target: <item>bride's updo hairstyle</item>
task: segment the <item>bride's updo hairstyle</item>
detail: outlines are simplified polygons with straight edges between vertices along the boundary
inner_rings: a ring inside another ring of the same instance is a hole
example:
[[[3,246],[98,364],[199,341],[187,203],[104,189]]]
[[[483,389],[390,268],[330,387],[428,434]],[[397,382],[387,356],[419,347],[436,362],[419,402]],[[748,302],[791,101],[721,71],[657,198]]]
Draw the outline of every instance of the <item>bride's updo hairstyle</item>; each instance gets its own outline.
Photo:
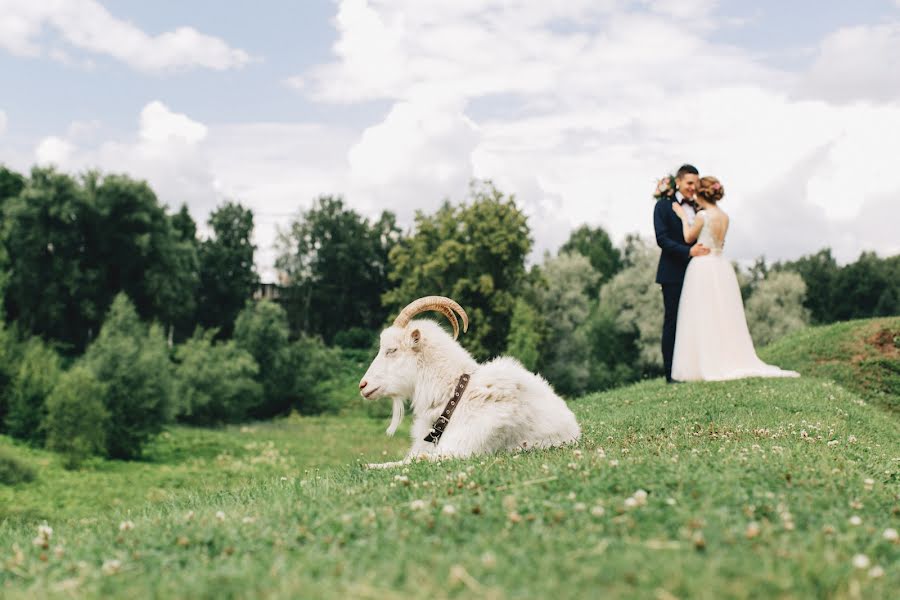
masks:
[[[724,194],[724,188],[717,178],[709,176],[704,176],[699,181],[697,190],[697,194],[701,196],[708,202],[715,204],[723,198]]]

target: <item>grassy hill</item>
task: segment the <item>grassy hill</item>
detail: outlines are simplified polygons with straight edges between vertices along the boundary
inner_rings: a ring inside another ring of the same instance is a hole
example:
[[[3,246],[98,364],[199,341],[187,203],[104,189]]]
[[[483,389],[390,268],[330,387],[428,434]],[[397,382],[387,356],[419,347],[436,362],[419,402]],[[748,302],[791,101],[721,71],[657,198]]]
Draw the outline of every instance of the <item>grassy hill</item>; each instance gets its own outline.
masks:
[[[79,472],[64,471],[55,455],[18,446],[0,435],[0,450],[31,465],[37,479],[0,488],[0,593],[4,598],[65,597],[280,598],[518,597],[553,598],[613,597],[650,598],[890,597],[900,583],[900,420],[883,406],[896,410],[896,339],[900,318],[847,323],[800,332],[764,350],[764,359],[803,372],[799,380],[760,380],[667,386],[655,381],[582,398],[572,403],[585,434],[579,447],[413,465],[393,471],[366,471],[359,463],[400,458],[408,442],[383,436],[385,421],[356,416],[300,418],[212,430],[174,427],[151,445],[143,462],[95,461]]]
[[[782,367],[799,371],[804,375],[831,379],[856,392],[866,399],[882,406],[895,413],[900,412],[900,316],[852,321],[805,329],[779,340],[762,350],[760,354],[763,359]]]

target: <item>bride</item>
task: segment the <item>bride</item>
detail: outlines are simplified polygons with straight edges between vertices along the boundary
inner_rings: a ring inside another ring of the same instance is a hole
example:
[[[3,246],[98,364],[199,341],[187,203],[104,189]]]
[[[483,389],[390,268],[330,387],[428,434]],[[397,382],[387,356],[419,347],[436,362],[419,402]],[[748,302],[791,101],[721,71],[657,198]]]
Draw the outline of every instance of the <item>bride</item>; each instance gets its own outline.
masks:
[[[673,209],[682,221],[685,241],[690,244],[696,241],[711,249],[711,254],[693,258],[687,266],[679,307],[671,377],[677,381],[693,381],[698,380],[717,381],[753,377],[798,377],[798,373],[781,369],[763,362],[757,357],[746,321],[739,285],[732,264],[721,254],[729,224],[729,216],[717,206],[724,195],[723,185],[714,177],[702,177],[699,182],[696,199],[699,209],[691,225],[680,203],[673,203]]]

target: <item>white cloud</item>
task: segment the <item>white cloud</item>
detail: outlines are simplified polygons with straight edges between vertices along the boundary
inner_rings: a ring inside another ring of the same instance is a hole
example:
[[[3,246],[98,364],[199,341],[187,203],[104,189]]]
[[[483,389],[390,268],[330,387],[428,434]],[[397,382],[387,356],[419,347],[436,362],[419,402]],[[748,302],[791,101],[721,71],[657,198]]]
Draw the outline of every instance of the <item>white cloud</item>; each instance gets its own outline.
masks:
[[[808,75],[801,80],[801,93],[810,94],[840,102],[865,100],[870,101],[896,102],[900,94],[900,71],[889,57],[900,57],[900,21],[870,26],[858,26],[843,28],[828,35],[821,43],[814,63]]]
[[[165,105],[158,101],[153,101],[144,107],[140,116],[140,130],[139,134],[142,140],[153,143],[164,143],[174,139],[189,144],[194,144],[204,139],[207,134],[207,127],[201,123],[192,120],[185,115],[171,112]]]
[[[140,111],[136,131],[128,135],[98,138],[102,125],[94,122],[73,122],[65,137],[49,137],[40,143],[35,152],[38,163],[51,163],[70,173],[95,168],[107,173],[125,173],[135,178],[147,180],[161,201],[172,209],[187,204],[202,233],[207,233],[205,223],[211,211],[224,200],[236,200],[253,210],[255,217],[255,242],[258,246],[257,261],[265,280],[274,280],[274,246],[277,226],[287,226],[294,215],[321,194],[340,195],[350,187],[348,179],[347,153],[357,133],[311,124],[283,123],[258,123],[210,126],[173,111],[160,101],[151,101]]]
[[[72,47],[94,53],[108,55],[138,70],[153,72],[197,68],[222,70],[241,67],[250,61],[250,56],[244,50],[232,48],[221,39],[201,33],[190,27],[179,27],[152,37],[131,23],[114,17],[97,0],[43,0],[39,3],[28,0],[0,0],[0,46],[17,55],[36,56],[42,54],[43,30],[47,27],[54,29]],[[65,62],[72,62],[69,53],[54,47],[47,52],[52,58]]]
[[[38,145],[35,151],[35,159],[38,164],[47,165],[63,166],[69,163],[75,148],[69,141],[55,136],[50,136],[42,140]]]
[[[584,222],[604,225],[617,239],[632,231],[652,234],[650,193],[655,178],[688,160],[723,178],[729,192],[727,208],[733,213],[733,239],[728,248],[738,258],[792,258],[831,243],[844,261],[851,259],[863,248],[890,249],[884,238],[847,225],[874,204],[893,213],[881,216],[896,221],[899,210],[879,200],[900,193],[888,159],[897,156],[894,139],[900,139],[900,111],[892,105],[836,106],[813,95],[804,101],[790,96],[803,77],[773,69],[745,50],[706,40],[704,31],[715,22],[716,1],[648,2],[651,12],[634,11],[634,3],[574,4],[561,7],[532,3],[432,3],[348,0],[339,5],[335,62],[312,69],[306,76],[305,92],[316,100],[340,103],[379,99],[395,101],[384,120],[369,127],[350,153],[351,198],[361,206],[372,207],[371,197],[402,207],[428,209],[444,197],[463,198],[466,174],[494,179],[506,192],[516,193],[532,218],[539,250],[556,247],[572,228]],[[792,236],[777,227],[764,226],[776,204],[783,204],[787,214],[802,214],[813,219]],[[771,204],[773,189],[790,192]],[[865,48],[855,60],[874,56]]]
[[[289,88],[296,90],[301,90],[305,87],[306,83],[304,77],[295,75],[286,78],[282,80],[282,83]]]

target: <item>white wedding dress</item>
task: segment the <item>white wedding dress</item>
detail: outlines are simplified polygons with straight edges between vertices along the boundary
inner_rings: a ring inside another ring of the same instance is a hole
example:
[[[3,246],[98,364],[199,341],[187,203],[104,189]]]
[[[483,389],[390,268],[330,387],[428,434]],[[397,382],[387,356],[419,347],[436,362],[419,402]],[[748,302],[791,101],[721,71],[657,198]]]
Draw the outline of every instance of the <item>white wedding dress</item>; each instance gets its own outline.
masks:
[[[722,255],[725,227],[712,226],[722,217],[704,210],[697,214],[704,222],[697,241],[711,249],[711,254],[691,259],[686,272],[678,311],[672,370],[672,378],[678,381],[718,381],[754,377],[798,377],[799,373],[784,370],[761,361],[756,354],[747,324],[739,285],[732,264]],[[720,230],[721,239],[716,239],[713,229]]]

